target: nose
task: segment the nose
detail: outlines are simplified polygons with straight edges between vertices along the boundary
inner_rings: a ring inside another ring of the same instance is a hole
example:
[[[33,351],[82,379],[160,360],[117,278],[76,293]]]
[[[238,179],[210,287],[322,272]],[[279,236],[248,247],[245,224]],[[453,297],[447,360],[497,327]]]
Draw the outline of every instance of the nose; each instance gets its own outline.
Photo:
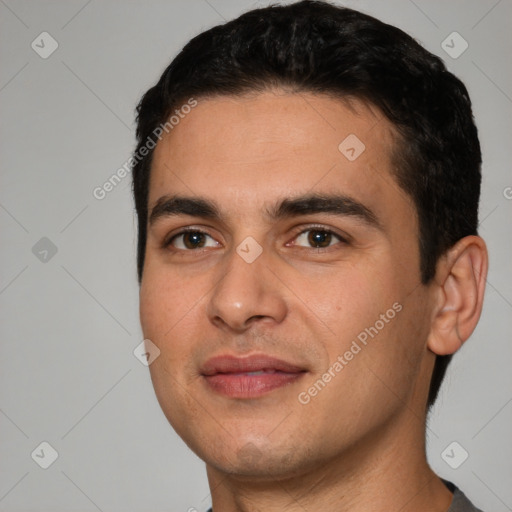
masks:
[[[212,292],[208,307],[208,313],[211,323],[222,329],[242,333],[256,323],[281,323],[287,315],[287,304],[283,292],[285,288],[269,268],[270,264],[264,250],[255,262],[249,263],[233,250],[232,254],[226,255],[226,261],[222,268],[223,275],[219,279]]]

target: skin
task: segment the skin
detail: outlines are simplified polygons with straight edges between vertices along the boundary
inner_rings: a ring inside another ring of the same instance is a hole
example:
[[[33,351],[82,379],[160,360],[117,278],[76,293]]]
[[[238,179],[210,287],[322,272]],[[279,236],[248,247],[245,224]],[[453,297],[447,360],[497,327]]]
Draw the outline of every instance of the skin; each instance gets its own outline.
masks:
[[[435,279],[426,286],[420,283],[417,215],[414,204],[394,180],[392,150],[396,142],[392,126],[376,109],[355,100],[348,102],[323,96],[277,90],[238,97],[215,97],[200,102],[156,147],[150,179],[149,213],[161,197],[176,195],[210,200],[215,203],[222,217],[214,220],[198,215],[163,215],[148,225],[147,249],[140,294],[142,332],[162,351],[149,368],[157,398],[172,427],[206,464],[214,512],[293,510],[360,511],[447,511],[453,496],[427,465],[425,454],[425,407],[435,354],[454,353],[473,331],[480,315],[487,264],[486,244],[478,237],[465,237],[440,259]],[[244,355],[265,353],[307,369],[299,380],[255,399],[232,399],[214,392],[207,386],[199,368],[210,357],[225,353]],[[378,220],[378,228],[355,216],[315,213],[271,220],[266,213],[276,202],[309,194],[349,196],[371,210]],[[402,308],[307,404],[299,403],[298,394],[308,390],[350,346],[360,332],[373,325],[397,302]],[[337,147],[351,133],[365,144],[365,151],[350,162]],[[263,252],[253,263],[246,262],[235,250],[248,236],[256,240]],[[324,237],[326,228],[348,241],[332,236],[326,248],[318,250],[307,241],[312,229]],[[203,248],[186,248],[191,236],[178,234],[186,226],[206,233]]]

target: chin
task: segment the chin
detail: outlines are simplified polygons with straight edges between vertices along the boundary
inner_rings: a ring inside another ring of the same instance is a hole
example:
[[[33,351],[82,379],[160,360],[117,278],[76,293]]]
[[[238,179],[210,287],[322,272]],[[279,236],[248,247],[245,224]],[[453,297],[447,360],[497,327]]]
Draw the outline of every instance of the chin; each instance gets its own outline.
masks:
[[[209,466],[223,473],[237,476],[255,481],[273,479],[284,479],[304,473],[314,463],[311,449],[304,446],[304,440],[294,440],[292,435],[270,437],[266,435],[242,434],[231,436],[225,432],[221,435],[210,436],[206,433],[206,438],[199,436],[193,440],[189,438],[188,446]],[[269,433],[269,429],[265,429],[265,433]]]
[[[228,461],[223,457],[220,461],[215,457],[203,459],[208,465],[223,473],[237,476],[243,479],[254,481],[283,480],[292,477],[297,476],[304,471],[304,464],[297,460],[293,460],[288,453],[280,457],[274,453],[262,453],[257,449],[246,447],[233,454],[233,460]]]

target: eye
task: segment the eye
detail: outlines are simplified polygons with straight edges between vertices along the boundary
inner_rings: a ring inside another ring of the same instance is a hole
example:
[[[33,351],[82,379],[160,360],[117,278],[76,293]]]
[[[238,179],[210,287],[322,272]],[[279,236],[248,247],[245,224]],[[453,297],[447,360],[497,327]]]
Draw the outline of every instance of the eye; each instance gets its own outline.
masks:
[[[186,230],[175,235],[165,244],[180,250],[188,250],[201,249],[207,247],[216,247],[220,244],[206,233],[196,230]]]
[[[328,229],[320,228],[313,228],[301,232],[295,239],[294,245],[305,246],[316,248],[326,248],[341,242],[346,242],[343,238]]]

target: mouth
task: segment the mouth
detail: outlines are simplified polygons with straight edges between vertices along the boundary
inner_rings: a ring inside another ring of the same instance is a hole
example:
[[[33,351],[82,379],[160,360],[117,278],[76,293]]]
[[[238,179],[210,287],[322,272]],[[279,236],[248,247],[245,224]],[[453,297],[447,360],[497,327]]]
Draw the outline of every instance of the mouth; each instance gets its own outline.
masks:
[[[275,390],[299,381],[307,370],[283,360],[261,354],[244,357],[238,357],[231,355],[224,355],[215,357],[208,360],[201,369],[201,374],[210,389],[219,394],[232,398],[255,398],[269,393]]]

